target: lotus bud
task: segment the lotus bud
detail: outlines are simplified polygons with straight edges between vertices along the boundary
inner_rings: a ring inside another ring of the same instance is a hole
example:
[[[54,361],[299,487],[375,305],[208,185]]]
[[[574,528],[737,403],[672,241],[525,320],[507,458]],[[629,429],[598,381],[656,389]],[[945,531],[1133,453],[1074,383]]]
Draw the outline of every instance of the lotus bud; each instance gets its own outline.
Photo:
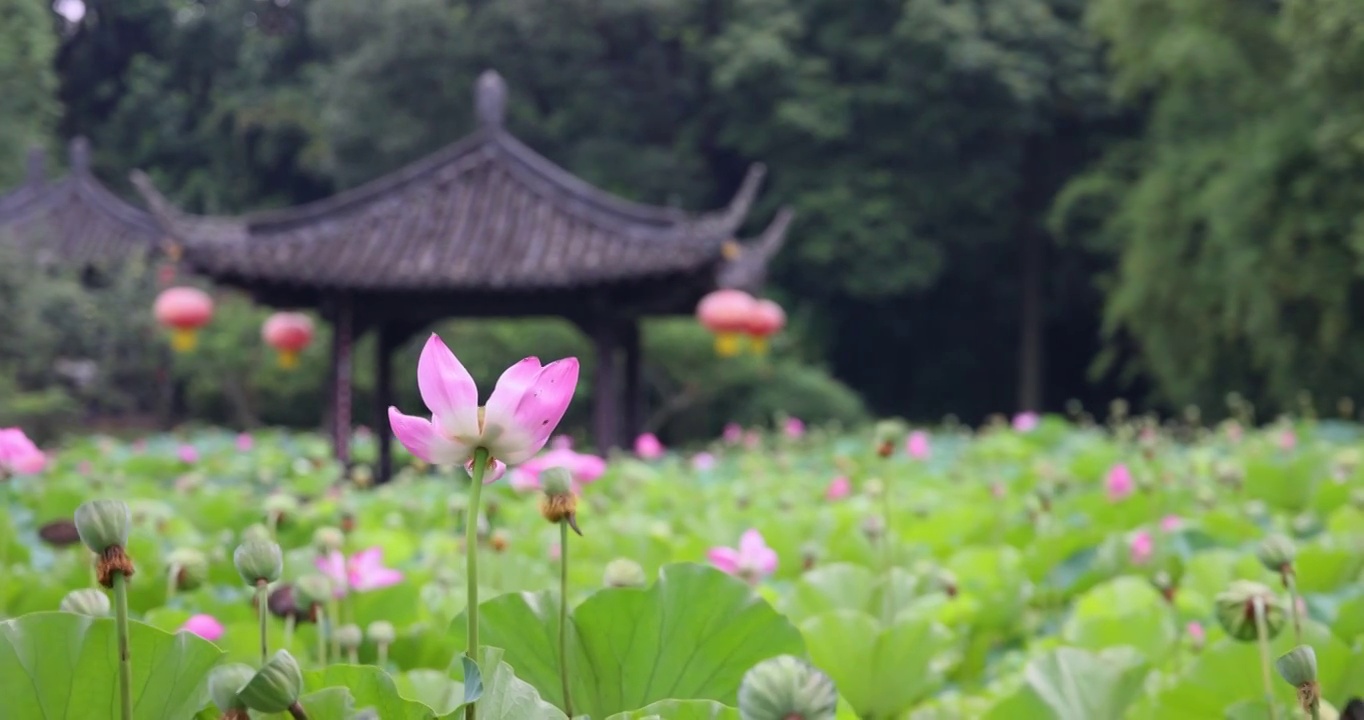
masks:
[[[57,519],[44,524],[38,530],[39,539],[52,546],[60,548],[80,543],[81,539],[74,523],[68,519]]]
[[[1291,525],[1294,533],[1300,536],[1308,536],[1318,532],[1321,528],[1319,518],[1313,513],[1309,511],[1301,513],[1293,518]]]
[[[251,678],[239,692],[239,698],[250,709],[266,713],[281,713],[296,705],[302,688],[302,677],[300,668],[297,662],[287,650],[280,650],[275,653]]]
[[[344,649],[349,650],[357,649],[363,641],[363,633],[360,627],[354,624],[347,624],[337,627],[336,632],[338,644]]]
[[[1264,539],[1257,549],[1257,557],[1264,566],[1271,571],[1279,573],[1290,572],[1294,560],[1296,556],[1296,547],[1292,540],[1282,534],[1274,534]]]
[[[381,620],[372,622],[367,628],[366,633],[368,639],[378,645],[385,645],[390,644],[396,640],[396,631],[391,622]]]
[[[604,585],[611,587],[645,587],[647,580],[643,568],[635,561],[625,558],[617,558],[608,563],[605,569],[603,580]]]
[[[96,617],[104,617],[110,614],[111,604],[107,595],[102,591],[92,588],[86,588],[70,591],[61,601],[59,607],[60,611]]]
[[[208,579],[209,569],[209,562],[207,556],[199,550],[190,548],[173,550],[167,557],[170,572],[173,576],[173,581],[177,590],[184,591],[191,591],[198,588]]]
[[[834,684],[827,675],[805,661],[791,655],[784,655],[763,661],[744,674],[738,695],[741,720],[788,720],[795,717],[804,720],[834,720],[839,695]]]
[[[1313,683],[1317,681],[1317,661],[1314,649],[1307,645],[1299,645],[1276,660],[1276,666],[1283,679],[1291,685],[1298,687],[1308,683]]]
[[[249,540],[236,548],[233,558],[235,566],[244,582],[253,587],[261,582],[272,583],[278,580],[282,574],[283,560],[281,548],[277,543],[270,541]]]
[[[1256,605],[1262,603],[1268,635],[1267,640],[1272,640],[1283,627],[1287,617],[1285,608],[1270,588],[1259,583],[1242,580],[1231,582],[1228,590],[1218,595],[1215,600],[1216,612],[1219,622],[1230,637],[1243,641],[1255,641],[1259,634],[1256,621]]]
[[[239,696],[240,692],[256,673],[255,669],[243,663],[230,663],[215,667],[209,674],[208,683],[209,694],[215,706],[224,713],[229,713],[235,710],[244,710],[246,706]]]
[[[344,545],[345,539],[344,533],[340,529],[332,527],[321,527],[316,530],[313,535],[313,544],[316,550],[320,553],[326,554],[335,551],[341,551]]]
[[[276,493],[266,497],[264,501],[264,509],[268,518],[272,518],[276,525],[281,524],[285,518],[297,512],[299,507],[298,500],[294,496],[282,493]]]
[[[131,520],[131,514],[127,504],[118,500],[103,499],[84,502],[75,511],[75,525],[81,541],[94,553],[102,554],[111,547],[126,548]]]
[[[489,542],[493,550],[497,552],[503,552],[510,546],[510,534],[505,530],[500,528],[491,533]]]
[[[578,535],[583,535],[576,522],[577,499],[572,488],[572,476],[566,468],[554,467],[546,470],[539,475],[544,490],[540,505],[541,514],[548,521],[552,523],[566,522]]]
[[[367,465],[357,465],[350,471],[350,479],[356,485],[361,488],[368,487],[373,484],[373,470]]]
[[[357,523],[356,514],[352,511],[348,510],[342,513],[340,523],[340,529],[343,533],[348,535],[354,532]]]
[[[242,533],[242,540],[244,543],[254,541],[269,542],[273,542],[273,537],[269,529],[263,524],[259,523],[255,523],[244,529]]]
[[[333,595],[332,581],[324,575],[312,574],[301,578],[295,583],[294,592],[295,601],[301,611],[318,605],[325,605]]]

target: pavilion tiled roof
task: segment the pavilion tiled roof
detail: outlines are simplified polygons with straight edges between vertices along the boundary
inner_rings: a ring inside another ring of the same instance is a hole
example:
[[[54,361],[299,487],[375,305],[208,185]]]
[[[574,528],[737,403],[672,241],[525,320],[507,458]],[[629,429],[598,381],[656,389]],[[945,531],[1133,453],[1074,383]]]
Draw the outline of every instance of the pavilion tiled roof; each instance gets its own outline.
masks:
[[[71,266],[102,264],[142,252],[154,252],[163,234],[157,221],[150,213],[124,201],[104,187],[90,172],[88,141],[79,137],[70,144],[70,172],[65,178],[51,182],[45,180],[42,150],[30,152],[26,182],[0,199],[0,243],[13,243],[42,262]]]
[[[753,166],[727,208],[701,214],[631,202],[589,185],[520,142],[503,127],[507,87],[494,71],[482,74],[475,90],[480,127],[465,139],[391,174],[324,200],[293,208],[234,217],[189,216],[171,205],[140,172],[133,178],[168,235],[179,244],[190,267],[218,280],[357,290],[520,290],[566,288],[680,273],[723,264],[726,254],[733,255],[733,235],[747,216],[765,172],[761,165]]]

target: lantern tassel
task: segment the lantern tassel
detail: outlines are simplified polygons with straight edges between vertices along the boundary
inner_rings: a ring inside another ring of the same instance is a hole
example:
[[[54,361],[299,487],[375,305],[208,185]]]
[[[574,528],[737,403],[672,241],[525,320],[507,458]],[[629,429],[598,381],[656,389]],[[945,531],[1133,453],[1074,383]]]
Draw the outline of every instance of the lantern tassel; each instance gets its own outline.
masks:
[[[715,352],[721,357],[732,357],[738,355],[740,351],[740,343],[741,339],[739,335],[735,333],[720,333],[716,335],[715,344]]]
[[[278,363],[279,367],[288,370],[296,368],[299,362],[299,353],[295,350],[281,350],[278,356]]]
[[[197,333],[195,329],[191,328],[173,328],[171,336],[171,341],[172,349],[179,354],[193,350],[197,344]]]

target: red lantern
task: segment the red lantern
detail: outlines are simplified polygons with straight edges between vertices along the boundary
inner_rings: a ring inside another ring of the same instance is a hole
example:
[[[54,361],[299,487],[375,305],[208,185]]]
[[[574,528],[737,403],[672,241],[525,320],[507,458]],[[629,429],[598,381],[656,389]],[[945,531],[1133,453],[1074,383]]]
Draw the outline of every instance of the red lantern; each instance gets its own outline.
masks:
[[[740,336],[748,331],[748,324],[756,302],[752,296],[743,291],[731,289],[722,289],[711,292],[702,299],[696,308],[696,315],[701,324],[716,335],[715,347],[718,354],[725,357],[732,356],[738,353]]]
[[[786,321],[786,315],[782,308],[772,300],[762,299],[756,301],[748,318],[747,331],[750,337],[754,352],[761,354],[766,352],[768,338],[784,328]]]
[[[303,313],[291,312],[279,312],[270,316],[262,326],[262,337],[267,344],[279,351],[279,365],[287,369],[297,366],[299,353],[310,345],[314,334],[314,327],[311,318]]]
[[[211,297],[203,291],[193,287],[173,287],[162,292],[156,299],[153,310],[156,322],[172,330],[172,348],[177,352],[184,352],[194,349],[196,342],[197,330],[207,324],[213,316],[214,303]]]

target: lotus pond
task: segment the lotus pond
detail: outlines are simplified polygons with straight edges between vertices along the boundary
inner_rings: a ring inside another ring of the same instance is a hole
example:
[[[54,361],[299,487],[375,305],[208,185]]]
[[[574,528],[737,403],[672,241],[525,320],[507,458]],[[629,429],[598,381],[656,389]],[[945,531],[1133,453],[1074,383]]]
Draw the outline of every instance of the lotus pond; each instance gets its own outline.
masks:
[[[71,521],[84,502],[103,497],[126,502],[131,520],[124,550],[136,569],[126,580],[132,715],[143,720],[289,716],[215,706],[214,669],[237,663],[244,694],[264,661],[258,597],[266,597],[265,657],[286,650],[302,677],[295,705],[313,719],[462,717],[472,699],[482,720],[578,717],[777,720],[825,718],[836,687],[837,718],[1079,720],[1333,717],[1364,689],[1364,437],[1356,425],[1305,420],[1262,430],[1127,425],[1084,428],[1046,417],[1012,426],[908,433],[888,424],[861,432],[739,432],[688,453],[647,446],[575,476],[577,534],[544,518],[538,478],[521,471],[484,487],[478,527],[465,528],[470,479],[464,468],[431,469],[407,456],[392,483],[367,487],[374,437],[356,436],[357,467],[343,472],[319,435],[205,431],[126,442],[97,437],[66,443],[37,471],[0,483],[0,616],[0,717],[24,720],[118,718],[120,676],[115,613]],[[481,649],[475,662],[460,658],[467,641],[465,537],[477,538]],[[282,547],[283,571],[257,594],[235,552],[242,543]],[[546,452],[583,459],[562,445]]]

